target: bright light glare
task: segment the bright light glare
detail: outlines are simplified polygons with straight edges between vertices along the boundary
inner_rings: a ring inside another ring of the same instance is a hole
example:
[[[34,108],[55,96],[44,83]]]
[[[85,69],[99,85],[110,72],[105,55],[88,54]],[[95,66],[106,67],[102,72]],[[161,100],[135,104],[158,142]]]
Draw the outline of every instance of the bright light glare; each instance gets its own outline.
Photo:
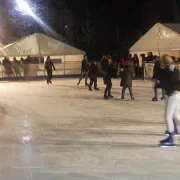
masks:
[[[32,16],[36,15],[32,12],[32,11],[30,7],[26,1],[22,0],[16,0],[17,4],[19,8],[19,10],[20,10]]]
[[[26,13],[35,19],[37,23],[38,22],[41,26],[43,29],[44,27],[44,30],[51,33],[52,35],[53,33],[53,36],[57,37],[57,33],[50,27],[38,17],[37,16],[31,9],[31,8],[28,3],[24,0],[16,0],[19,10],[25,13]]]

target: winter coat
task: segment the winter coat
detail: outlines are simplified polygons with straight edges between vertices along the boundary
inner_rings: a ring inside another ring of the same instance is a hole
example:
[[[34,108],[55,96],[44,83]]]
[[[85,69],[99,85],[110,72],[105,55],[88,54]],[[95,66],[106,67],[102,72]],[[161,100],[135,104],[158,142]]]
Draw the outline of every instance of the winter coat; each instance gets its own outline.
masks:
[[[114,77],[115,73],[116,72],[114,67],[112,63],[108,66],[107,72],[105,77],[107,78],[105,79],[110,79]]]
[[[98,70],[98,69],[97,65],[96,65],[92,63],[89,68],[89,77],[96,76],[97,76]]]
[[[108,59],[106,58],[104,58],[101,62],[101,68],[103,72],[107,72],[108,71],[109,63]]]
[[[55,71],[55,67],[53,62],[52,61],[51,59],[50,61],[46,61],[45,64],[45,68],[48,72],[48,70],[52,70],[52,67]]]
[[[81,71],[86,72],[89,70],[89,64],[88,60],[84,59],[83,59],[82,63],[82,67]]]
[[[153,79],[155,79],[159,80],[160,78],[161,68],[159,60],[155,62],[153,72]]]
[[[121,82],[120,86],[125,87],[132,87],[132,78],[134,70],[133,66],[131,65],[127,66],[124,66],[124,70],[123,70]]]
[[[167,69],[163,69],[161,70],[160,79],[160,88],[161,88],[165,89],[166,95],[170,96],[173,92],[178,91],[180,91],[180,69],[175,68],[175,70],[173,71],[171,71]]]

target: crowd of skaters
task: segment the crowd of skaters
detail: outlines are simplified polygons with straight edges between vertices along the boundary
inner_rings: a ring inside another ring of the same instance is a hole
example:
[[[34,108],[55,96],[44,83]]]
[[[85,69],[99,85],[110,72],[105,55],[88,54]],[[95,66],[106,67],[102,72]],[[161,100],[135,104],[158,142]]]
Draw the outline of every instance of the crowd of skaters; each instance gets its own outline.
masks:
[[[102,97],[106,100],[113,98],[113,95],[111,94],[112,82],[112,78],[116,78],[117,76],[117,62],[115,62],[113,61],[111,56],[107,55],[108,56],[102,56],[101,61],[101,69],[105,86],[106,86],[104,92],[104,97]],[[79,80],[77,84],[78,85],[80,84],[83,77],[85,77],[85,86],[87,86],[89,91],[92,91],[92,86],[94,83],[94,90],[99,91],[99,88],[97,87],[97,83],[98,69],[97,62],[93,60],[94,61],[89,62],[88,59],[87,55],[85,55],[83,60],[82,61],[82,65],[81,74]],[[123,59],[123,63],[120,64],[121,81],[120,85],[123,87],[122,90],[122,94],[121,98],[123,101],[124,97],[126,88],[128,88],[130,93],[130,96],[131,100],[134,100],[134,98],[132,90],[132,81],[134,69],[134,65],[133,60],[129,55],[128,57]],[[88,85],[88,78],[90,79],[90,83]]]
[[[143,54],[141,57],[145,59],[142,63],[154,62],[154,69],[152,79],[154,82],[154,94],[153,101],[158,101],[157,92],[158,88],[162,88],[162,95],[161,100],[167,100],[166,109],[166,113],[165,117],[167,126],[165,133],[168,137],[163,140],[159,143],[160,147],[167,147],[176,146],[174,139],[174,136],[180,135],[179,134],[176,122],[180,120],[180,63],[179,59],[177,59],[168,55],[163,55],[161,58],[157,56],[153,56],[150,52],[146,58]],[[139,62],[136,54],[133,58],[130,54],[126,57],[124,57],[120,64],[121,79],[120,86],[122,86],[122,93],[121,98],[123,101],[124,97],[126,88],[129,88],[130,96],[131,100],[135,100],[134,99],[132,88],[132,81],[134,70],[138,74],[139,69],[135,69],[138,65]],[[106,85],[104,93],[104,99],[108,100],[108,99],[113,97],[111,93],[112,83],[112,78],[115,77],[116,68],[116,64],[112,60],[111,56],[103,56],[101,60],[101,65],[103,76],[104,84]],[[97,66],[96,61],[91,61],[90,66],[87,56],[84,56],[82,63],[82,67],[81,76],[77,84],[78,86],[85,75],[85,87],[86,85],[91,92],[92,90],[92,86],[94,82],[94,90],[100,90],[97,87],[97,76],[98,70]],[[90,81],[90,85],[87,81],[89,75]]]

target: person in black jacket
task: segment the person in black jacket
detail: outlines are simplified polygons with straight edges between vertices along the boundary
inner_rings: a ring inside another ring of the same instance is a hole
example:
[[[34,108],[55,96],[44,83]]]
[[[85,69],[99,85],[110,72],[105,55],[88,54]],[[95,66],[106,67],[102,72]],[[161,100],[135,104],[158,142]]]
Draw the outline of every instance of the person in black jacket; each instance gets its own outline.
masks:
[[[133,61],[129,59],[129,61],[128,59],[125,63],[125,65],[123,69],[122,77],[120,86],[124,87],[122,89],[122,94],[121,99],[124,100],[124,97],[126,89],[127,88],[129,89],[129,93],[130,93],[131,100],[134,100],[134,98],[132,90],[132,78],[134,69],[133,66]]]
[[[160,80],[160,86],[165,89],[166,94],[168,97],[168,99],[166,107],[166,116],[165,114],[167,124],[168,132],[169,137],[165,139],[161,141],[160,142],[160,146],[163,147],[171,146],[175,146],[174,138],[175,137],[173,136],[178,134],[178,130],[176,124],[176,120],[180,121],[180,66],[175,64],[174,63],[173,59],[169,56],[167,55],[163,55],[161,61],[162,66],[163,64],[164,69],[165,70],[161,71]]]
[[[112,60],[108,66],[107,73],[105,75],[105,81],[106,87],[104,93],[104,99],[107,100],[110,98],[114,98],[113,97],[111,94],[112,82],[112,77],[113,79],[115,69]]]
[[[154,66],[152,81],[154,81],[155,85],[154,83],[154,96],[152,100],[153,101],[158,101],[158,89],[160,85],[160,74],[162,70],[161,67],[159,57],[156,57],[156,60]],[[162,89],[162,95],[161,100],[166,100],[165,91],[163,87]]]
[[[52,69],[56,70],[55,69],[55,67],[53,62],[50,58],[50,56],[48,56],[46,61],[45,64],[45,68],[47,72],[47,84],[51,83],[52,85],[52,80],[51,82],[52,76]]]
[[[106,75],[108,70],[109,64],[109,62],[108,57],[103,55],[102,59],[101,60],[101,66],[103,77],[104,84],[106,84],[106,81],[105,83],[106,79]]]
[[[136,53],[135,55],[134,53],[133,62],[135,73],[135,78],[138,79],[140,78],[140,72],[139,59]]]
[[[89,79],[90,77],[89,91],[92,91],[92,86],[94,82],[94,90],[100,91],[99,90],[99,88],[97,86],[97,77],[98,69],[97,65],[95,61],[92,61],[90,66],[89,69]]]
[[[78,83],[76,84],[79,85],[83,77],[85,76],[85,86],[88,86],[87,79],[88,79],[89,67],[89,63],[87,55],[84,55],[84,59],[82,60],[81,75]]]

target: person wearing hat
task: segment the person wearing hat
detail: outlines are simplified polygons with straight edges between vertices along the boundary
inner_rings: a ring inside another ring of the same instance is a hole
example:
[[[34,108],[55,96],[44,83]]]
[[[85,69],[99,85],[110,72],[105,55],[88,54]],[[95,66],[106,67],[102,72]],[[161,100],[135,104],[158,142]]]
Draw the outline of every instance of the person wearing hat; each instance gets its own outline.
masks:
[[[89,70],[89,79],[90,77],[89,91],[92,91],[92,86],[94,83],[94,90],[99,91],[99,88],[97,86],[97,78],[98,68],[96,63],[97,62],[93,60],[90,65]]]

